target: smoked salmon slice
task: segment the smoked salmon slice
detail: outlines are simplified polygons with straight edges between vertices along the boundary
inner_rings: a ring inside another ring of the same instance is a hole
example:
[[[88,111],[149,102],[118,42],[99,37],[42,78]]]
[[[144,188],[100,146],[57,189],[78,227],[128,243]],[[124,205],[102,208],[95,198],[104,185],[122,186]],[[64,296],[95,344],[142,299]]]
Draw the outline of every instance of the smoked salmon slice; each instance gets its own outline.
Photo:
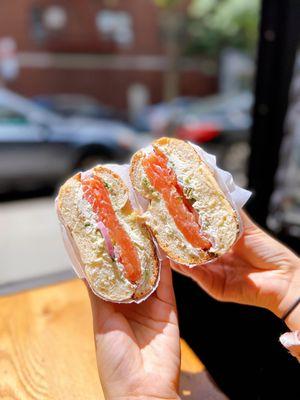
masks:
[[[121,225],[117,217],[112,205],[108,190],[103,182],[97,175],[82,179],[83,196],[91,205],[93,210],[97,215],[99,221],[103,223],[107,230],[113,245],[116,249],[117,259],[124,267],[124,273],[126,278],[133,283],[137,282],[141,277],[141,268],[136,249],[133,244],[128,234]]]
[[[161,194],[169,212],[173,218],[176,225],[185,238],[193,247],[207,250],[211,247],[211,243],[209,241],[201,232],[201,227],[199,223],[199,217],[188,200],[184,195],[182,188],[179,184],[175,172],[168,165],[168,157],[156,146],[154,146],[154,151],[145,157],[142,162],[143,167],[152,186]]]

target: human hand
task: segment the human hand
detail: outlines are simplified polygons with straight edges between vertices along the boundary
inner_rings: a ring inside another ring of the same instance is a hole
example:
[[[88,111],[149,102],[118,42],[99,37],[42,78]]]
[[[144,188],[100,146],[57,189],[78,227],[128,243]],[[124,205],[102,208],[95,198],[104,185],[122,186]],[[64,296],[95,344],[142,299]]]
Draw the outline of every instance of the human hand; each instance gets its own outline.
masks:
[[[169,263],[165,262],[161,272],[161,280],[158,288],[152,296],[141,304],[115,304],[104,301],[96,296],[89,290],[93,316],[97,363],[100,378],[106,399],[153,399],[157,398],[172,399],[178,399],[178,388],[180,365],[180,349],[179,334],[175,298],[173,290],[171,271]]]
[[[300,262],[298,257],[286,247],[274,239],[253,223],[243,212],[242,214],[244,229],[242,236],[234,246],[231,251],[213,262],[204,265],[195,267],[191,269],[185,266],[171,263],[172,268],[196,281],[205,291],[218,300],[258,306],[269,309],[279,317],[283,315],[300,295]],[[300,329],[300,305],[285,321],[291,330]]]

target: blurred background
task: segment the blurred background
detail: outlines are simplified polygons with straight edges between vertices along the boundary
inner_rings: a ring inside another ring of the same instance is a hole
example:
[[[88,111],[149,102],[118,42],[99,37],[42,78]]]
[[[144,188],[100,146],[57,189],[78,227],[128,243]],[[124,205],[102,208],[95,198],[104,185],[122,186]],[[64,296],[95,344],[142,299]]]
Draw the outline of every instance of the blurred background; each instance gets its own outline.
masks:
[[[249,154],[249,129],[251,125],[252,85],[255,68],[254,58],[258,34],[259,0],[243,4],[235,0],[218,1],[196,0],[189,1],[147,0],[90,0],[73,2],[63,1],[14,0],[1,3],[0,28],[0,193],[1,199],[0,218],[7,228],[0,240],[3,267],[0,276],[0,285],[12,285],[26,281],[30,285],[33,280],[55,272],[64,277],[69,271],[68,262],[62,249],[53,208],[53,198],[60,183],[77,169],[85,169],[99,162],[126,162],[134,151],[147,144],[156,137],[167,135],[194,141],[217,155],[219,164],[233,173],[237,183],[247,186],[246,162]]]
[[[232,173],[237,183],[252,190],[253,194],[248,210],[259,223],[299,252],[300,223],[300,59],[297,55],[299,40],[299,1],[260,0],[75,0],[2,0],[0,18],[0,221],[3,228],[0,237],[0,295],[70,278],[73,274],[63,248],[54,209],[54,198],[60,183],[73,172],[103,162],[127,162],[132,153],[155,138],[164,135],[190,140],[217,155],[218,165]],[[240,367],[239,351],[229,345],[226,350],[233,363],[224,365],[219,361],[225,346],[216,344],[220,323],[226,323],[228,344],[237,322],[245,328],[245,339],[254,331],[254,323],[249,328],[249,319],[274,331],[283,328],[262,312],[230,305],[218,305],[182,278],[175,281],[183,334],[201,358],[216,381],[230,398],[268,398],[262,396],[270,393],[271,365],[278,356],[282,366],[287,361],[279,350],[268,347],[273,356],[263,358],[256,343],[249,347],[248,369]],[[195,334],[193,306],[199,299],[203,305],[203,335]],[[292,376],[293,367],[287,367],[282,385]],[[243,385],[248,385],[254,378],[256,383],[246,392]],[[209,338],[214,338],[214,350]],[[213,322],[212,313],[217,316]]]

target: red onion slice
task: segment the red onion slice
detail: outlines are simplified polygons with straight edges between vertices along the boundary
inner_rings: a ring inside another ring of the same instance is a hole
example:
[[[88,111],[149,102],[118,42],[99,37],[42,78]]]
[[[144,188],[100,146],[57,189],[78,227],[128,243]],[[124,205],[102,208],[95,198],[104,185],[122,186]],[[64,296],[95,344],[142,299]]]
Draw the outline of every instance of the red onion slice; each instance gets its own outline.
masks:
[[[97,224],[97,226],[99,229],[105,241],[106,246],[110,257],[115,258],[114,248],[110,238],[109,235],[108,229],[105,226],[100,220]]]
[[[88,178],[93,177],[94,174],[93,173],[91,169],[80,173],[81,179],[85,179]]]

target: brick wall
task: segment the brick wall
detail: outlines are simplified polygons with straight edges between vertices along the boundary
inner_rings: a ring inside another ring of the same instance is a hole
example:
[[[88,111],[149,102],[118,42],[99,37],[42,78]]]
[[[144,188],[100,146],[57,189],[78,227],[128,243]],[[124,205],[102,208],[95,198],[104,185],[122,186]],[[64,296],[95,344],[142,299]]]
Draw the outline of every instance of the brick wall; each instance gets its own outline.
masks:
[[[151,103],[162,101],[163,73],[155,71],[113,71],[109,70],[93,71],[56,70],[38,69],[23,69],[20,76],[14,83],[10,84],[10,88],[18,92],[31,96],[37,95],[43,93],[83,93],[93,95],[103,102],[121,109],[125,109],[127,104],[126,99],[127,90],[130,85],[138,82],[146,85],[150,92]],[[206,77],[199,73],[187,72],[181,73],[180,84],[180,91],[182,95],[193,96],[206,95],[216,91],[216,79],[213,77]]]
[[[158,9],[154,5],[153,0],[121,0],[114,2],[115,6],[110,6],[111,3],[99,0],[61,0],[58,2],[51,0],[1,0],[0,25],[0,36],[13,36],[16,40],[20,50],[33,51],[43,51],[49,47],[53,47],[60,48],[59,43],[66,43],[60,47],[66,52],[68,43],[71,51],[75,47],[77,42],[77,49],[84,51],[107,52],[107,47],[106,40],[102,38],[95,25],[95,16],[97,12],[105,9],[126,11],[132,16],[133,28],[135,35],[135,39],[133,45],[128,48],[115,48],[111,51],[120,53],[133,54],[157,54],[163,52],[160,40],[158,21]],[[35,39],[33,19],[34,10],[45,10],[48,6],[53,4],[59,4],[65,8],[67,15],[67,27],[58,35],[50,35],[46,40],[41,40]]]
[[[143,55],[164,56],[164,48],[160,37],[159,22],[159,12],[151,0],[123,0],[119,1],[91,0],[63,0],[56,2],[49,0],[1,0],[0,25],[0,36],[11,36],[15,38],[20,52],[25,53],[31,52],[36,53],[46,52],[51,53],[90,53],[99,54],[108,53],[122,55]],[[8,85],[11,89],[28,96],[52,93],[83,93],[93,95],[103,102],[122,109],[126,108],[126,102],[127,90],[130,85],[137,82],[146,85],[149,90],[152,102],[161,101],[164,70],[154,69],[136,70],[111,68],[113,69],[96,68],[91,69],[77,68],[44,67],[25,65],[21,66],[20,74],[16,80]],[[135,38],[133,45],[127,48],[121,48],[101,38],[95,27],[95,13],[106,7],[127,11],[132,15]],[[68,19],[67,27],[59,36],[41,40],[35,40],[32,19],[33,7],[44,7],[48,4],[59,4],[64,6],[67,11]],[[180,78],[180,95],[206,95],[216,90],[216,77],[212,75],[207,76],[195,68],[181,72]]]

